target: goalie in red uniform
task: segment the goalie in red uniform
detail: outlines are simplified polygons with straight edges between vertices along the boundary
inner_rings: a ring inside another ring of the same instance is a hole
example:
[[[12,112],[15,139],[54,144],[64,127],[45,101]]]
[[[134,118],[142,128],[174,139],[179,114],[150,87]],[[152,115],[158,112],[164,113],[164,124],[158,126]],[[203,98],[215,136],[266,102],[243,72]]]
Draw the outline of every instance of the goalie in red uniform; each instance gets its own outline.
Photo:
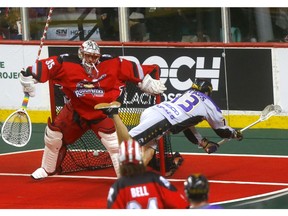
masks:
[[[183,209],[187,208],[189,204],[184,195],[177,190],[175,186],[170,183],[167,179],[152,171],[147,171],[142,160],[142,155],[140,146],[138,142],[132,139],[128,139],[120,144],[119,158],[120,164],[120,172],[121,176],[111,187],[108,195],[107,208],[118,209]]]
[[[158,94],[163,93],[166,88],[159,80],[155,80],[149,75],[160,68],[156,65],[141,65],[131,61],[118,57],[109,59],[105,61],[101,61],[101,56],[100,49],[95,41],[88,40],[81,45],[78,51],[78,55],[65,54],[58,56],[52,56],[46,59],[40,60],[34,65],[28,67],[20,72],[20,81],[23,87],[23,91],[28,93],[31,97],[35,96],[35,83],[44,83],[51,79],[60,86],[68,101],[52,123],[49,118],[45,131],[44,139],[45,145],[41,167],[34,171],[31,176],[35,179],[40,179],[57,173],[65,154],[66,150],[66,145],[73,143],[83,135],[87,130],[91,129],[101,141],[109,153],[117,176],[119,177],[119,168],[118,155],[119,145],[113,121],[105,115],[102,111],[94,110],[95,104],[115,101],[121,94],[126,81],[130,81],[136,84],[144,92],[151,94]]]

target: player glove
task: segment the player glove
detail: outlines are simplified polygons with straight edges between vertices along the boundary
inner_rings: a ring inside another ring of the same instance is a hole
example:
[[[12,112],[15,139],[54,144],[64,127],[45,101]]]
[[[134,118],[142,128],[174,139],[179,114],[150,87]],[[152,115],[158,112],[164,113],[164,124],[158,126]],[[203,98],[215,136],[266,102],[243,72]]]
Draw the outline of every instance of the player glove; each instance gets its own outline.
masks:
[[[235,130],[234,135],[234,137],[232,138],[239,140],[237,141],[241,141],[243,139],[243,135],[241,131],[239,130]]]
[[[153,79],[149,74],[147,74],[142,81],[138,83],[138,87],[144,92],[152,95],[159,94],[163,93],[167,88],[166,87],[160,80]]]
[[[27,70],[22,69],[20,72],[20,78],[19,76],[20,82],[23,88],[23,92],[28,93],[30,97],[34,97],[35,95],[35,83],[37,83],[37,82],[33,77],[32,75],[26,75],[29,74],[27,71],[28,70],[30,69],[28,67]]]
[[[209,139],[203,138],[200,143],[199,145],[205,150],[208,154],[213,153],[217,151],[219,146],[217,143],[207,140]]]

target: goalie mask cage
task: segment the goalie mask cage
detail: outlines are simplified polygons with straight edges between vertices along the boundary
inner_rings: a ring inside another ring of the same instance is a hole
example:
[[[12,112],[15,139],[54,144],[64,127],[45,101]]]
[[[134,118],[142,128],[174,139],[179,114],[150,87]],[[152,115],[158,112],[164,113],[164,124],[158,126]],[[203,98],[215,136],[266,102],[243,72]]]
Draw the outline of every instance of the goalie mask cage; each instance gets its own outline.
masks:
[[[104,146],[92,130],[88,130],[85,134],[80,137],[77,141],[66,146],[66,152],[61,152],[62,158],[64,158],[58,170],[59,174],[88,170],[94,170],[112,167],[112,162],[109,154]],[[122,105],[119,111],[119,115],[126,126],[127,126],[128,130],[139,124],[140,116],[144,109],[157,103],[160,103],[161,99],[160,96],[155,97],[142,92],[138,88],[135,84],[127,82],[125,90],[119,99]],[[158,142],[158,147],[153,159],[149,164],[153,169],[160,171],[162,175],[167,175],[166,173],[174,169],[173,160],[174,159],[169,135],[164,135]],[[50,81],[49,84],[51,108],[51,113],[52,123],[54,120],[56,115],[60,112],[65,102],[66,98],[62,91],[60,86]],[[140,104],[139,106],[139,99],[145,97],[148,101],[146,105]]]

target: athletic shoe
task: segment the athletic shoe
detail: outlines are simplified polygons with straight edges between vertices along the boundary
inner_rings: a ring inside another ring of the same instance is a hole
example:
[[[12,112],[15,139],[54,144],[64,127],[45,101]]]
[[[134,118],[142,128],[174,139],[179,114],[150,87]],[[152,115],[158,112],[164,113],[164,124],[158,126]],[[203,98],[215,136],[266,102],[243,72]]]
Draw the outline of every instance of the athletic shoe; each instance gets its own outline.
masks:
[[[39,168],[31,174],[31,177],[36,180],[42,179],[48,177],[48,173],[46,172],[44,168]]]
[[[112,118],[113,114],[118,114],[118,110],[121,106],[121,103],[117,101],[114,101],[110,103],[100,103],[94,106],[94,109],[97,110],[102,110],[108,117]]]

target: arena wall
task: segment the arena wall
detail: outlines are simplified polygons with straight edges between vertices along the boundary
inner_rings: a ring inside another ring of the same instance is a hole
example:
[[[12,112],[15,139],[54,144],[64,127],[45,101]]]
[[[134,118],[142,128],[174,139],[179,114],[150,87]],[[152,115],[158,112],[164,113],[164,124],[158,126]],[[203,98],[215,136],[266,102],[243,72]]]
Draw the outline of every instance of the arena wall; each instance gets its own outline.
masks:
[[[109,43],[99,42],[102,54],[107,53],[144,64],[157,64],[162,68],[160,77],[168,88],[163,95],[162,100],[169,100],[190,88],[195,78],[207,78],[211,80],[214,89],[212,97],[222,110],[231,126],[241,128],[258,119],[262,110],[269,104],[277,104],[281,106],[283,111],[280,115],[272,117],[267,121],[255,126],[255,128],[271,128],[288,129],[288,102],[287,98],[288,88],[286,84],[288,80],[287,66],[288,48],[279,46],[267,46],[267,44],[250,44],[236,43],[227,45],[223,44],[191,43]],[[38,42],[16,42],[0,42],[0,121],[3,122],[9,114],[20,107],[23,99],[22,87],[18,79],[20,69],[34,64],[39,47]],[[50,115],[50,104],[48,83],[36,85],[36,96],[29,99],[28,111],[33,123],[45,123]],[[59,42],[47,41],[42,49],[40,59],[53,55],[57,55],[65,53],[76,53],[80,42]],[[134,101],[124,101],[128,103],[147,104],[148,97],[144,95],[135,95]],[[200,127],[208,127],[205,122]]]

